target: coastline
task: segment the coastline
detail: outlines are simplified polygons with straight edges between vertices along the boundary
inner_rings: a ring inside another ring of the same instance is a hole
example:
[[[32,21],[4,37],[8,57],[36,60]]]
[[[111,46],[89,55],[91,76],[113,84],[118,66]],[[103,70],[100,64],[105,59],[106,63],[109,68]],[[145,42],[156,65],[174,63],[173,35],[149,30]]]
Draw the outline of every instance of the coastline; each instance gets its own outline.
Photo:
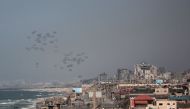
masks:
[[[39,89],[21,89],[1,90],[0,93],[1,97],[0,102],[0,109],[2,108],[5,109],[13,109],[17,108],[24,109],[36,109],[36,103],[40,101],[51,97],[60,96],[64,96],[66,91],[61,88],[41,88]],[[5,96],[3,95],[7,94],[10,96]]]
[[[20,90],[27,91],[31,91],[44,92],[48,92],[53,93],[53,92],[57,93],[55,92],[60,93],[68,93],[72,91],[72,88],[34,88],[32,89],[22,89]]]

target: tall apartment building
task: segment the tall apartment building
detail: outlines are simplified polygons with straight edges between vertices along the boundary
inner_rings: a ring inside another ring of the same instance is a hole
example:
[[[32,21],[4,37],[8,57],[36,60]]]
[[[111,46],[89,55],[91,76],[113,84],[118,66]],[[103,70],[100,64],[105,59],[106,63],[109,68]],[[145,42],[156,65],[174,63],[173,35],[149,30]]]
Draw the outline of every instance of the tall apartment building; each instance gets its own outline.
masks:
[[[150,82],[149,83],[156,79],[156,77],[158,73],[158,68],[156,66],[144,63],[140,63],[142,64],[138,64],[134,65],[134,70],[135,68],[134,75],[136,79],[137,80],[146,82]]]
[[[132,71],[131,71],[128,69],[119,69],[118,68],[117,73],[116,77],[117,75],[117,80],[123,82],[130,82],[133,78],[133,76]]]
[[[107,82],[108,81],[108,77],[107,73],[104,72],[104,73],[99,74],[98,78],[99,82]]]

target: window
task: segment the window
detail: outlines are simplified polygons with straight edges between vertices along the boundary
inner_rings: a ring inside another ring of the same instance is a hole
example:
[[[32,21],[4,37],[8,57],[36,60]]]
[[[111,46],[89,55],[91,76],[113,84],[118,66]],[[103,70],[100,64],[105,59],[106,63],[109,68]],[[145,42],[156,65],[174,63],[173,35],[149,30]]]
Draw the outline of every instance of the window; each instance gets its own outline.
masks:
[[[172,104],[175,105],[175,103]]]
[[[159,103],[159,105],[163,105],[163,103]]]
[[[167,105],[170,105],[170,103],[167,103]]]

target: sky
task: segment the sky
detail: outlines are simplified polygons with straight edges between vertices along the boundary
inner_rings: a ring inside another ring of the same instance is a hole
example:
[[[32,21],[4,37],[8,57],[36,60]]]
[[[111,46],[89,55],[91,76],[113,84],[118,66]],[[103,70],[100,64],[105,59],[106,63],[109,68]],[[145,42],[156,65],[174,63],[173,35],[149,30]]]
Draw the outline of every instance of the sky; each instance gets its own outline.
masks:
[[[76,81],[80,75],[81,79],[96,77],[99,73],[106,72],[112,73],[116,72],[118,68],[127,68],[133,70],[134,65],[142,62],[146,62],[154,65],[160,67],[164,66],[168,71],[177,72],[181,72],[190,68],[190,18],[190,0],[32,0],[28,1],[24,0],[1,0],[0,5],[0,81],[28,80],[33,81],[49,81],[56,80],[68,82]],[[34,37],[36,36],[31,33],[35,31],[42,34],[56,32],[55,35],[58,41],[56,43],[57,49],[56,53],[51,46],[46,47],[46,51],[43,52],[35,50],[27,51],[26,47],[31,46],[34,42],[32,39],[28,41],[27,36]],[[72,71],[68,71],[68,69],[59,69],[62,66],[61,61],[66,53],[74,53],[72,54],[83,53],[89,58],[79,65],[75,64],[72,69]]]

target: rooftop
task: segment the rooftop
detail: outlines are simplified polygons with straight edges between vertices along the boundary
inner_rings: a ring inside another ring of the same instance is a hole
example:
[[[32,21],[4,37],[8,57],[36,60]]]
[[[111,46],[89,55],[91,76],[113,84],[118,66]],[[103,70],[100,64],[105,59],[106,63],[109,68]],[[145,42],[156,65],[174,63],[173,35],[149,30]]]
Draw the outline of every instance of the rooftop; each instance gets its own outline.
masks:
[[[148,100],[146,101],[153,100],[153,98],[147,95],[140,95],[136,97],[133,99],[135,100],[141,101]]]

